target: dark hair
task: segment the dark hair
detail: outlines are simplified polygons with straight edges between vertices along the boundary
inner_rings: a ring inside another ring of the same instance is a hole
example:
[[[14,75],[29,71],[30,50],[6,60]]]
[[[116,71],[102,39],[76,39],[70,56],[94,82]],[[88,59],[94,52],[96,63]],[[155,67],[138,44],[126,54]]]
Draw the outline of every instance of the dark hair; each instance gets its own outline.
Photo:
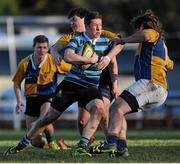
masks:
[[[85,8],[75,8],[71,10],[68,15],[68,19],[69,19],[74,16],[76,15],[77,16],[81,18],[84,18],[89,12],[89,10]]]
[[[84,21],[86,26],[87,24],[89,26],[91,22],[92,19],[98,19],[98,18],[102,19],[102,15],[98,14],[100,13],[96,11],[91,11],[93,12],[89,12],[86,16]]]
[[[145,26],[144,27],[144,29],[146,29],[150,28],[155,30],[161,34],[163,33],[162,26],[157,16],[149,9],[147,10],[145,11],[147,12],[138,15],[131,20],[131,24],[135,29],[140,28],[141,25]]]
[[[33,40],[33,48],[36,44],[37,43],[48,43],[49,45],[49,41],[48,38],[44,35],[37,35]]]

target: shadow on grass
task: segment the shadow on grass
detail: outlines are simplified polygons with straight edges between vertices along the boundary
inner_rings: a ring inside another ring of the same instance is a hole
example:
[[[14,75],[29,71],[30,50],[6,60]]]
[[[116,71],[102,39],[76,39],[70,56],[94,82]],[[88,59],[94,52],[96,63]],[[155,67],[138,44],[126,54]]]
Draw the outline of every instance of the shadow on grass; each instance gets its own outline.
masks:
[[[93,155],[93,157],[79,156],[77,155],[75,151],[75,147],[74,146],[71,150],[65,151],[60,151],[44,150],[32,147],[29,147],[20,153],[7,156],[6,157],[2,156],[3,152],[9,147],[5,146],[1,146],[0,149],[0,162],[10,163],[23,162],[27,163],[32,162],[50,163],[54,163],[58,162],[59,163],[63,162],[70,163],[68,162],[75,163],[85,163],[83,162],[90,163],[128,163],[126,162],[133,163],[141,163],[139,162],[146,163],[160,163],[158,162],[165,163],[179,163],[180,161],[180,147],[178,146],[156,146],[150,145],[152,146],[135,146],[137,147],[129,146],[130,156],[128,157],[110,158],[108,154],[105,154]]]

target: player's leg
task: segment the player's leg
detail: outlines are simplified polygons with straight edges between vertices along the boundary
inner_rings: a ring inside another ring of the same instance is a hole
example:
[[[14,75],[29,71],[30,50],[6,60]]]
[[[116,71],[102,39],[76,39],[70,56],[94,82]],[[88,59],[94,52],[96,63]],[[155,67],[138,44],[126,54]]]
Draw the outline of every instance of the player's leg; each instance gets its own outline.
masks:
[[[85,127],[90,117],[90,113],[84,108],[79,107],[78,120],[78,129],[81,136],[82,134],[83,128]],[[95,140],[95,138],[96,137],[92,136],[89,141],[89,145],[91,145]]]
[[[105,113],[104,111],[105,116],[103,115],[101,122],[101,124],[104,124],[104,128],[105,136],[107,136],[108,123],[109,119],[109,110],[110,102],[114,101],[113,100],[113,97],[111,89],[112,88],[107,85],[106,85],[99,87],[99,89],[103,97],[103,100],[105,108]],[[126,138],[127,127],[127,123],[125,117],[123,117],[122,126],[119,134],[118,143],[118,150],[122,153],[120,154],[127,155],[128,155],[127,143]],[[105,117],[105,121],[104,119]],[[94,152],[94,149],[93,150]]]
[[[55,134],[53,125],[52,124],[48,124],[45,129],[44,132],[45,135],[47,140],[48,146],[51,149],[55,150],[59,150],[60,148],[61,147],[57,144],[56,139],[57,138],[53,135]],[[45,115],[48,111],[50,108],[51,99],[49,98],[44,98],[40,100],[43,102],[40,109],[40,117],[44,117],[42,116]]]
[[[109,117],[109,113],[110,99],[106,97],[103,97],[104,108],[102,112],[102,118],[100,122],[100,125],[105,135],[106,137],[108,133],[108,127]]]
[[[79,107],[78,116],[78,129],[81,136],[82,134],[83,128],[84,128],[88,121],[90,117],[90,113],[84,108]]]
[[[17,153],[22,150],[29,145],[30,141],[31,140],[35,138],[36,138],[37,135],[41,133],[45,130],[46,126],[52,123],[57,120],[62,113],[72,104],[77,101],[77,91],[73,92],[69,92],[69,90],[72,91],[69,84],[67,84],[64,80],[59,86],[56,91],[56,95],[53,99],[50,109],[41,117],[39,117],[32,127],[27,133],[20,141],[16,146],[13,146],[9,148],[9,149],[5,151],[4,155],[12,154]],[[63,89],[63,93],[62,91]]]
[[[38,118],[36,122],[32,125],[31,129],[28,131],[26,135],[24,135],[24,136],[16,146],[13,146],[7,149],[4,153],[5,156],[10,154],[14,154],[19,152],[21,151],[28,146],[31,140],[35,139],[38,135],[44,131],[47,125],[53,122],[58,119],[58,117],[63,113],[57,110],[52,107],[51,107],[46,114],[41,117]]]
[[[94,147],[93,150],[96,153],[115,153],[117,150],[117,146],[119,138],[119,133],[122,127],[124,115],[127,112],[131,111],[131,110],[127,103],[120,97],[118,97],[113,103],[110,107],[109,112],[109,120],[108,131],[108,135],[106,137],[106,141],[103,143]]]
[[[46,139],[42,137],[42,134],[39,134],[35,139],[31,140],[31,144],[36,147],[43,148],[48,148],[48,144]],[[26,115],[25,117],[26,121],[27,132],[28,131],[29,131],[33,124],[37,119],[37,117],[34,117]]]
[[[88,103],[87,108],[88,109],[89,109],[91,115],[89,120],[88,121],[88,122],[85,127],[84,126],[83,132],[81,136],[80,142],[78,144],[78,148],[77,150],[80,155],[87,155],[91,156],[87,151],[88,145],[89,147],[90,138],[92,137],[96,130],[99,124],[102,117],[102,112],[103,104],[102,100],[96,99],[97,100],[93,100]]]
[[[167,95],[167,91],[165,89],[158,85],[152,83],[151,81],[142,79],[138,81],[137,81],[126,90],[121,93],[120,97],[117,98],[111,107],[110,112],[110,119],[108,131],[107,143],[105,144],[101,147],[102,151],[106,152],[110,152],[112,147],[117,148],[118,140],[118,129],[122,128],[123,115],[131,111],[132,112],[137,112],[139,108],[140,109],[146,110],[147,105],[148,106],[153,106],[154,107],[161,104],[165,101]]]
[[[61,149],[62,150],[66,150],[70,148],[70,146],[66,144],[62,138],[63,137],[58,136],[57,140],[55,136],[54,137],[55,131],[54,133],[54,128],[53,124],[48,124],[50,125],[47,125],[44,131],[44,132],[46,136],[47,141],[50,149],[57,150]],[[45,114],[50,108],[50,101],[51,103],[50,99],[49,101],[44,103],[41,107],[41,116]]]
[[[27,131],[29,131],[30,130],[32,126],[35,122],[40,116],[41,110],[41,106],[44,102],[38,97],[27,97],[26,100],[26,106],[25,115]],[[47,140],[46,139],[42,137],[42,134],[38,134],[40,135],[36,135],[38,136],[32,140],[31,139],[31,144],[36,147],[43,148],[48,148]]]
[[[115,157],[119,156],[117,157],[122,156],[129,156],[129,154],[127,142],[127,135],[126,137],[127,133],[127,122],[125,117],[124,115],[122,122],[122,126],[120,131],[118,140],[117,145],[117,151],[114,155],[113,153],[112,156],[117,156]]]
[[[84,91],[82,95],[82,98],[79,104],[83,107],[84,106],[86,106],[86,108],[90,113],[90,117],[88,121],[86,126],[84,127],[82,135],[79,143],[78,144],[77,152],[81,155],[90,155],[86,150],[88,146],[89,140],[96,130],[99,124],[102,117],[102,111],[104,107],[104,106],[101,95],[97,89],[92,87],[85,90]]]

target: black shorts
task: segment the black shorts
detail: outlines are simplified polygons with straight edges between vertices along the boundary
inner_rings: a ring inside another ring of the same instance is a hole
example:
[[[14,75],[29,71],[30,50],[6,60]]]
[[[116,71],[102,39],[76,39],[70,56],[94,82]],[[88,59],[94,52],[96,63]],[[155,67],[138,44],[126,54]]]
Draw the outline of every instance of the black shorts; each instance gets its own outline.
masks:
[[[25,115],[31,116],[34,117],[39,117],[40,115],[40,110],[42,105],[47,102],[51,102],[52,101],[51,97],[27,97],[26,100],[26,106]]]
[[[109,85],[105,85],[103,86],[99,86],[98,88],[100,93],[102,97],[105,97],[110,100],[110,103],[114,98],[112,94],[112,90]]]
[[[63,80],[58,86],[56,90],[56,94],[52,101],[51,106],[55,109],[61,112],[65,111],[70,105],[77,101],[80,107],[85,107],[91,100],[96,99],[101,99],[102,101],[102,97],[100,93],[96,87],[92,87],[86,88],[74,83],[67,81]]]
[[[102,72],[102,74],[101,74],[98,88],[102,96],[102,97],[106,97],[107,98],[111,101],[113,100],[112,89],[112,85],[109,69],[109,67],[106,67]]]

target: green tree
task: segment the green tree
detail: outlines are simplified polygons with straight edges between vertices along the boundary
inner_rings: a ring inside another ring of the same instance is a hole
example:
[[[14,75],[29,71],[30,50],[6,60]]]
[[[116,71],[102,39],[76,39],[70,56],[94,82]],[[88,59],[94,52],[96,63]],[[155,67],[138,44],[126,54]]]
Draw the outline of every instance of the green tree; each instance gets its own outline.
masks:
[[[19,13],[18,4],[18,0],[1,0],[0,3],[0,15],[18,15]]]
[[[145,11],[147,9],[152,9],[159,18],[163,25],[163,27],[166,32],[170,32],[179,31],[180,27],[180,0],[88,0],[90,1],[84,0],[28,0],[0,0],[0,14],[3,15],[61,15],[67,15],[70,9],[77,7],[83,7],[87,8],[91,10],[96,10],[103,14],[104,26],[108,29],[110,29],[116,32],[121,32],[123,31],[127,33],[131,33],[132,29],[129,23],[131,19],[141,11]]]

